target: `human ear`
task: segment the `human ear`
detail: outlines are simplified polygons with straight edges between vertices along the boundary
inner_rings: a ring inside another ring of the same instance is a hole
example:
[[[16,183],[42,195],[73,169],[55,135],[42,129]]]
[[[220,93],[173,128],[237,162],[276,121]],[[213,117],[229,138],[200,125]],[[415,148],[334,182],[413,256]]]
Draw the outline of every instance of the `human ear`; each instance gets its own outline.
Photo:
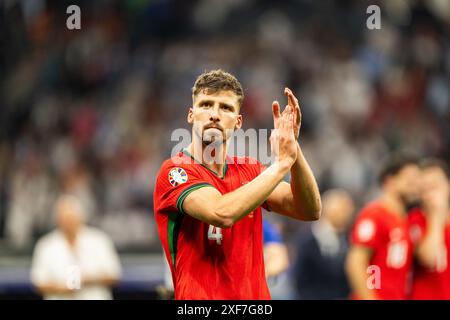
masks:
[[[238,115],[236,119],[236,122],[235,129],[240,129],[242,126],[243,120],[242,115]]]
[[[190,124],[194,123],[193,122],[193,108],[191,107],[190,106],[187,117],[187,122]]]

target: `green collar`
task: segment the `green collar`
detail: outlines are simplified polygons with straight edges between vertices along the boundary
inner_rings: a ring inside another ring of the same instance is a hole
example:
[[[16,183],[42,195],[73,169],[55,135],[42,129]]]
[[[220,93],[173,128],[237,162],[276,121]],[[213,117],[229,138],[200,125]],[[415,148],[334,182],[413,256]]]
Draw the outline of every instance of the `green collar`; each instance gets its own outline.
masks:
[[[185,149],[183,149],[182,152],[186,155],[190,157],[192,159],[197,163],[201,165],[214,174],[223,180],[224,179],[225,179],[226,174],[228,167],[227,163],[225,160],[225,164],[223,168],[223,176],[221,177],[214,171],[209,168],[202,163],[198,161]]]

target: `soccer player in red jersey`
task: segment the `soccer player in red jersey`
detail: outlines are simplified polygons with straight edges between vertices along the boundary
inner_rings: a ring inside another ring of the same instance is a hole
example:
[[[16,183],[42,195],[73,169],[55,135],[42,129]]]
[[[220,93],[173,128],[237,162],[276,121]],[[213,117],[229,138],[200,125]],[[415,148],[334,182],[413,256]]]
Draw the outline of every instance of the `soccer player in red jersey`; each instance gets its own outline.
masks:
[[[228,141],[234,130],[241,128],[243,118],[240,114],[243,96],[242,86],[234,76],[221,70],[215,70],[198,76],[192,91],[193,105],[188,111],[187,120],[192,126],[192,143],[178,154],[162,164],[156,182],[154,197],[154,210],[160,238],[171,269],[176,299],[270,299],[264,272],[261,204],[272,211],[300,220],[316,220],[320,217],[321,205],[320,196],[315,179],[297,141],[301,122],[301,113],[297,99],[289,89],[284,89],[289,103],[281,114],[278,101],[272,104],[275,132],[271,137],[272,152],[276,155],[274,163],[266,168],[254,159],[246,157],[240,158],[227,156]],[[290,171],[291,183],[284,182],[282,178]]]
[[[449,204],[450,193],[449,174],[447,165],[442,161],[435,159],[427,159],[421,164],[422,180],[422,210],[414,210],[409,214],[410,230],[411,237],[415,246],[415,259],[412,289],[410,298],[416,300],[430,299],[437,300],[450,300],[450,269],[448,265],[448,251],[450,248],[450,223],[448,219],[450,211]]]
[[[353,293],[352,298],[357,299],[407,299],[408,280],[412,259],[412,244],[409,234],[407,212],[410,205],[417,202],[419,198],[419,185],[420,171],[415,160],[404,155],[397,154],[390,157],[384,165],[380,175],[380,181],[382,185],[382,193],[379,199],[365,206],[357,216],[351,234],[351,245],[348,253],[346,265],[347,272]]]

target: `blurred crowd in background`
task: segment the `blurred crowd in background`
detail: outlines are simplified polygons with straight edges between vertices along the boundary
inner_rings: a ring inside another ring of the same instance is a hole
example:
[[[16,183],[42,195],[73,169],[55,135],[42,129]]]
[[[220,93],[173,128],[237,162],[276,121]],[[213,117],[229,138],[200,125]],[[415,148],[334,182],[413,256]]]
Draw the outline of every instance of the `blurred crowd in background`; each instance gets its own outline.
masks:
[[[171,1],[167,0],[81,1],[1,1],[0,36],[0,79],[2,87],[0,110],[0,249],[11,254],[30,251],[38,238],[55,226],[53,207],[59,193],[75,194],[87,209],[89,223],[105,231],[119,250],[161,250],[154,223],[152,198],[155,176],[163,160],[169,157],[176,141],[171,141],[171,132],[178,128],[190,129],[185,119],[191,102],[191,88],[197,75],[206,70],[221,68],[235,74],[244,87],[244,128],[272,129],[271,102],[277,98],[283,104],[283,88],[288,85],[299,98],[303,114],[300,142],[322,191],[336,187],[348,190],[358,208],[377,194],[376,175],[379,161],[391,150],[410,149],[420,156],[435,156],[450,160],[450,44],[449,40],[450,2],[446,0],[326,1],[295,0],[285,1],[225,0]],[[295,256],[297,235],[308,226],[274,219]],[[377,3],[381,9],[381,30],[369,30],[366,26],[367,6]],[[81,30],[68,30],[66,7],[75,3],[81,7]]]

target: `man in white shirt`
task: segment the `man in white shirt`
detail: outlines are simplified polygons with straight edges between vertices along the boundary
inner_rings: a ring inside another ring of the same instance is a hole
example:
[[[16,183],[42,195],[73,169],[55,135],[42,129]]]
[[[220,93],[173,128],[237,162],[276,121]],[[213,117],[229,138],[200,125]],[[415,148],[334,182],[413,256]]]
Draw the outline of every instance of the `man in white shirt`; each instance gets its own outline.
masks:
[[[78,199],[69,195],[63,195],[57,201],[55,207],[58,228],[43,237],[37,242],[33,255],[31,271],[31,281],[45,299],[84,299],[101,300],[112,299],[111,287],[119,280],[121,272],[121,264],[113,243],[103,231],[84,225],[84,211]]]

